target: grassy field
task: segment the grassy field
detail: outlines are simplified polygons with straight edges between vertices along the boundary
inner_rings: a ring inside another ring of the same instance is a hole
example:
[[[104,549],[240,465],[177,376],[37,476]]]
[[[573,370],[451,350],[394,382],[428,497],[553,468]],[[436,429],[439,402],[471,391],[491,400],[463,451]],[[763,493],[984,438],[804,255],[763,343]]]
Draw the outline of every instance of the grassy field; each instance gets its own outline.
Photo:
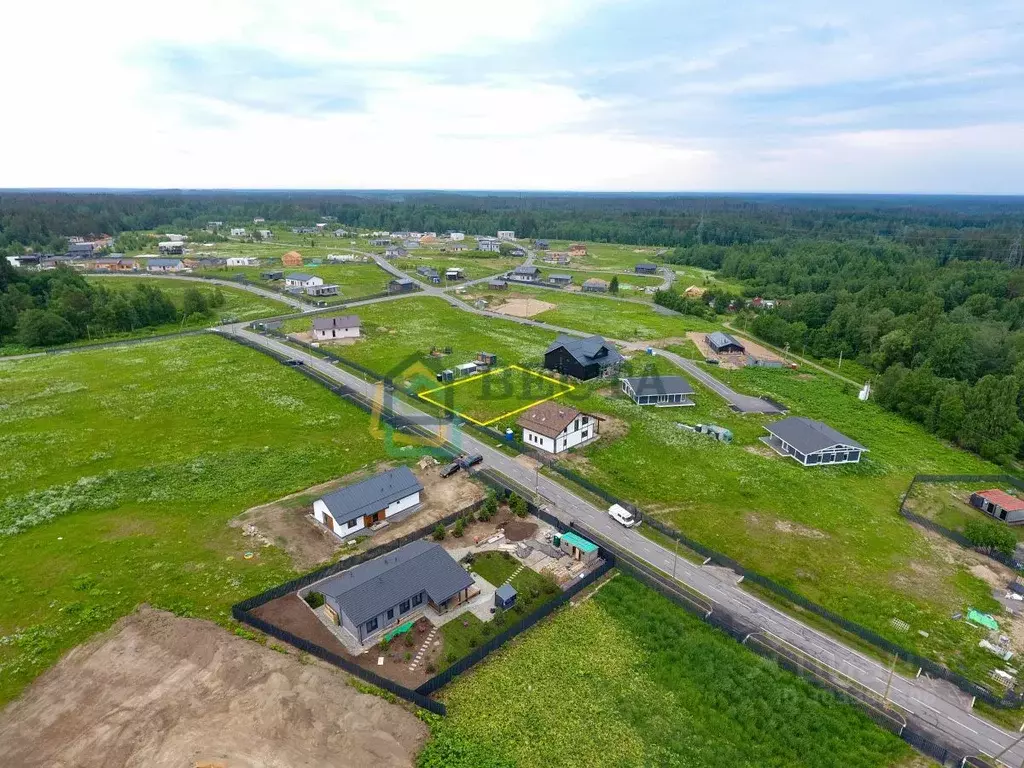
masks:
[[[409,256],[395,260],[395,266],[414,277],[422,279],[416,272],[417,267],[423,266],[432,267],[440,273],[443,279],[445,270],[454,267],[463,268],[466,280],[474,280],[509,271],[523,261],[523,259],[495,258],[475,258],[467,257],[456,254],[451,255],[439,254],[423,254],[419,251],[412,251]]]
[[[620,574],[600,589],[592,599],[561,611],[441,691],[449,716],[432,722],[433,737],[419,757],[420,768],[477,768],[481,766],[556,768],[560,766],[686,766],[858,768],[894,766],[912,757],[910,748],[850,707],[762,659],[632,579]]]
[[[555,308],[535,315],[530,319],[594,333],[626,341],[635,341],[684,336],[687,331],[717,330],[717,325],[701,319],[672,313],[662,314],[651,306],[590,295],[522,286],[503,292],[489,292],[482,287],[474,294],[487,299],[492,307],[499,305],[503,300],[519,296],[532,298],[554,304]]]
[[[578,290],[585,280],[595,278],[610,282],[612,278],[617,276],[619,280],[619,291],[618,296],[627,298],[642,299],[648,301],[653,301],[653,293],[646,293],[646,288],[659,286],[664,280],[659,276],[637,275],[630,273],[587,271],[554,267],[549,269],[542,265],[544,279],[553,274],[570,274],[573,279],[574,290]]]
[[[646,262],[661,262],[655,256],[663,248],[657,247],[585,242],[588,251],[586,257],[573,257],[570,266],[580,268],[608,271],[632,271],[637,263]],[[550,251],[566,251],[573,241],[549,240]],[[538,258],[537,263],[541,266],[542,259]]]
[[[997,482],[977,482],[973,483],[953,482],[916,482],[907,500],[907,507],[910,511],[927,518],[951,530],[963,532],[968,521],[974,520],[1001,526],[1015,534],[1019,541],[1024,541],[1024,527],[997,522],[992,517],[969,504],[969,498],[973,492],[993,488],[1001,488],[1018,496],[1019,491],[1014,491]]]
[[[948,559],[940,547],[898,515],[899,498],[915,473],[995,473],[996,468],[968,453],[948,446],[918,427],[856,397],[855,390],[824,375],[781,370],[747,369],[713,372],[740,391],[767,396],[788,406],[793,414],[821,419],[871,449],[859,465],[809,469],[777,456],[758,440],[769,417],[735,414],[722,400],[694,381],[696,406],[676,409],[639,408],[614,388],[580,387],[564,399],[577,407],[613,417],[626,434],[599,440],[566,461],[577,471],[697,539],[845,616],[923,654],[978,676],[992,667],[992,658],[975,647],[982,634],[950,616],[970,606],[999,611],[985,583]],[[716,423],[734,431],[734,443],[727,445],[678,428],[677,423]],[[900,633],[890,624],[894,617],[910,623],[911,631]]]
[[[557,336],[553,332],[522,326],[514,322],[486,319],[452,307],[444,299],[429,297],[411,297],[406,299],[354,308],[351,312],[361,317],[363,338],[357,343],[340,348],[340,354],[381,373],[392,372],[392,377],[421,389],[439,386],[434,377],[437,372],[462,363],[474,361],[478,352],[489,352],[498,355],[498,368],[514,363],[528,367],[540,367],[546,347]],[[289,333],[309,330],[312,321],[306,317],[285,322],[284,330]],[[430,349],[451,347],[451,354],[431,356]]]
[[[682,292],[693,285],[707,289],[727,290],[737,294],[742,294],[743,287],[741,283],[737,281],[722,279],[713,271],[697,267],[671,264],[664,265],[676,274],[675,285],[676,290]]]
[[[284,281],[270,281],[262,278],[261,274],[269,270],[283,271],[285,275],[295,272],[307,273],[321,277],[325,283],[339,285],[340,297],[323,297],[324,302],[333,303],[383,292],[386,288],[391,276],[372,262],[366,263],[358,262],[341,264],[325,264],[318,266],[304,266],[300,268],[286,268],[279,265],[258,267],[229,267],[197,270],[196,274],[210,277],[231,278],[237,275],[244,275],[249,282],[266,287],[280,289],[284,287]]]
[[[248,320],[280,314],[292,310],[288,305],[241,290],[220,286],[226,301],[225,305],[211,310],[206,314],[189,316],[184,321],[140,328],[132,332],[117,333],[100,336],[90,336],[56,348],[72,348],[96,343],[148,337],[205,327],[227,320]],[[132,291],[137,284],[153,285],[163,291],[180,310],[183,303],[183,293],[189,287],[197,287],[207,298],[213,295],[214,287],[194,282],[159,279],[87,276],[86,280],[113,290]],[[0,356],[17,355],[41,351],[41,348],[32,348],[13,343],[0,344]]]
[[[572,387],[553,378],[517,367],[510,367],[456,381],[428,392],[420,393],[420,397],[447,410],[469,418],[481,424],[488,424],[503,417],[518,413],[534,404],[555,398],[570,391]]]
[[[247,508],[347,473],[383,457],[383,445],[370,436],[368,416],[291,370],[258,353],[211,335],[0,364],[0,564],[0,704],[8,701],[64,652],[144,602],[181,613],[227,622],[230,604],[294,575],[288,558],[278,548],[261,548],[226,522]]]

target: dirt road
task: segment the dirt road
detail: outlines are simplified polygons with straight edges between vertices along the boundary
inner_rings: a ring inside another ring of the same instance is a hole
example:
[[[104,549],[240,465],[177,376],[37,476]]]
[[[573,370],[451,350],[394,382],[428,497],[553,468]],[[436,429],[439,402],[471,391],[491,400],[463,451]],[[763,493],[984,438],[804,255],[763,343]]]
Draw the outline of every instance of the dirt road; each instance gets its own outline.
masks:
[[[223,768],[290,768],[294,766],[411,766],[427,735],[427,727],[406,709],[350,687],[344,674],[322,663],[301,663],[296,653],[284,655],[237,636],[211,623],[144,608],[118,622],[110,632],[72,651],[0,714],[0,738],[4,765],[26,768],[116,768],[120,766],[145,766],[149,768],[190,768],[201,765]]]

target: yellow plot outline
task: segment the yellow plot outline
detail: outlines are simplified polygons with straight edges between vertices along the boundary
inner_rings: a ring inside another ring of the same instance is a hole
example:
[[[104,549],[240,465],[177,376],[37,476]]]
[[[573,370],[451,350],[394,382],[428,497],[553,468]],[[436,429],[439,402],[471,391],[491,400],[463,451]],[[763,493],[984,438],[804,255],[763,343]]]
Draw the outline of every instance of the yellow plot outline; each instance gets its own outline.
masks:
[[[501,420],[558,397],[574,390],[574,386],[545,375],[523,368],[517,365],[510,365],[503,368],[472,376],[438,387],[418,393],[419,398],[454,414],[479,426],[487,426]],[[502,373],[509,370],[516,370],[552,383],[564,388],[564,390],[547,397],[539,399],[517,409],[500,415],[487,421],[480,421],[464,413],[453,409],[429,396],[434,393],[460,386],[486,377]]]

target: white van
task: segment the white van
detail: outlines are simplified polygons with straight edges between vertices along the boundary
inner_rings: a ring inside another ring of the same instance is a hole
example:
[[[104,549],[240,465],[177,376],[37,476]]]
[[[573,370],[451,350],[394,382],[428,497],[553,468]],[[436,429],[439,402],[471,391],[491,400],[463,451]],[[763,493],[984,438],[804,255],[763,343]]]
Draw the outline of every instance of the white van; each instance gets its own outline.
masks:
[[[618,504],[613,504],[608,511],[610,516],[615,520],[625,527],[630,528],[634,527],[640,524],[640,519],[622,506]]]

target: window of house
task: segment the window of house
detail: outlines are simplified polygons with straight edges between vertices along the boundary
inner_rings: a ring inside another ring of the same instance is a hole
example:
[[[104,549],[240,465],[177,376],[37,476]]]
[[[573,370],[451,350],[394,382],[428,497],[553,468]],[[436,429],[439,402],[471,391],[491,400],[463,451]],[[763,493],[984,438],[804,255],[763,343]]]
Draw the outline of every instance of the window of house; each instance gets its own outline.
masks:
[[[589,428],[588,430],[584,430],[581,437],[585,440],[589,437]]]
[[[404,613],[410,611],[410,601],[406,600],[401,603],[399,607],[400,613]]]
[[[413,596],[412,601],[412,606],[419,606],[422,602],[422,593]]]
[[[394,609],[392,608],[387,610],[387,620],[391,621],[394,617]]]
[[[378,629],[378,620],[376,617],[366,622],[365,627],[367,633],[372,632]]]
[[[357,519],[352,519],[347,522],[347,527],[350,529],[356,527],[357,523]]]

